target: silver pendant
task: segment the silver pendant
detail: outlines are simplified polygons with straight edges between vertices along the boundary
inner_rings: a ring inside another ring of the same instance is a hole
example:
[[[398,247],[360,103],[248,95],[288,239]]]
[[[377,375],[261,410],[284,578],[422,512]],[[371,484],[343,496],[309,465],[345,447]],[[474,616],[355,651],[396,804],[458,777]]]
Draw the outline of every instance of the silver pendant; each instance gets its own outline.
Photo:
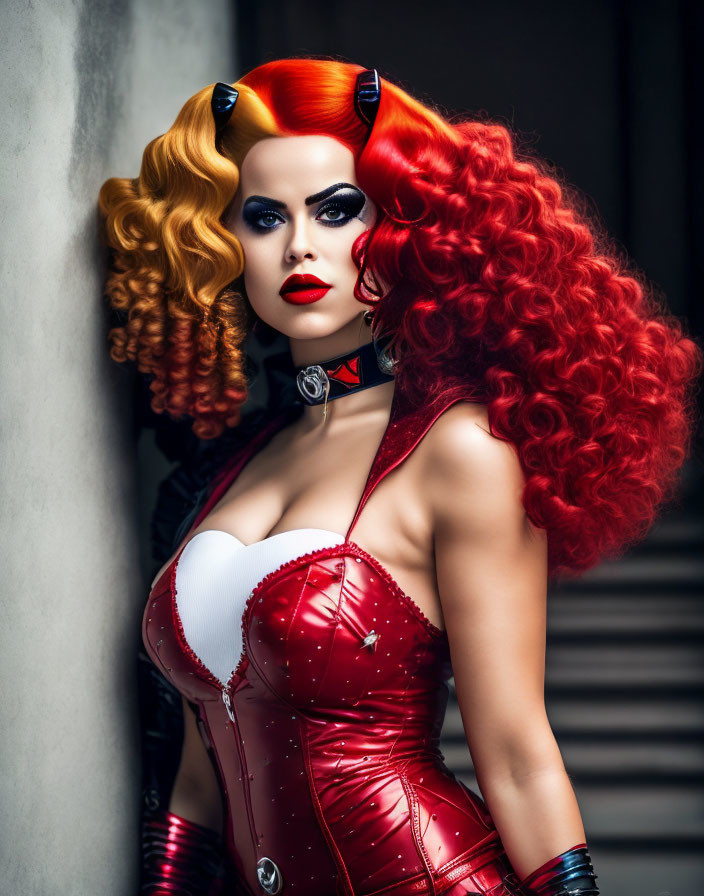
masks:
[[[298,372],[297,377],[297,386],[299,390],[308,403],[311,404],[322,397],[325,391],[325,387],[329,382],[327,375],[320,365],[311,365]]]

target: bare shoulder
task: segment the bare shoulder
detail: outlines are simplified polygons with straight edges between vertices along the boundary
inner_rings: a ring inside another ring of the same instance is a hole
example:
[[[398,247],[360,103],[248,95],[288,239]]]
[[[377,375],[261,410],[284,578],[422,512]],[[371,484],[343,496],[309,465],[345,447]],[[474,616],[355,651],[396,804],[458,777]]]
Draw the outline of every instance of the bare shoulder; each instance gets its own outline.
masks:
[[[525,478],[515,446],[511,442],[491,434],[486,405],[460,400],[446,410],[434,423],[427,435],[428,442],[423,459],[423,479],[425,493],[436,531],[444,529],[449,533],[462,533],[465,537],[474,532],[483,538],[495,536],[497,530],[533,529],[526,516],[521,499],[525,483]]]
[[[457,401],[435,421],[427,435],[427,449],[425,453],[426,472],[431,478],[450,481],[457,478],[466,485],[472,481],[485,486],[488,480],[507,488],[523,487],[524,482],[523,475],[515,446],[509,441],[496,437],[491,433],[487,405],[466,401]]]

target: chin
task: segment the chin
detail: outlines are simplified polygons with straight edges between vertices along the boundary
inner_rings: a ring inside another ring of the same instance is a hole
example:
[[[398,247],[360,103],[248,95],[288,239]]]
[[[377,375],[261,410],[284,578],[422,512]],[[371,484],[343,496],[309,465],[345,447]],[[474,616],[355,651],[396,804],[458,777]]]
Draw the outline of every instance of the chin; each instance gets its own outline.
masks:
[[[334,320],[328,314],[309,312],[297,315],[295,320],[281,321],[277,324],[270,325],[288,337],[299,340],[306,340],[326,338],[345,329],[355,322],[360,322],[360,312],[356,311],[353,315],[346,318]]]

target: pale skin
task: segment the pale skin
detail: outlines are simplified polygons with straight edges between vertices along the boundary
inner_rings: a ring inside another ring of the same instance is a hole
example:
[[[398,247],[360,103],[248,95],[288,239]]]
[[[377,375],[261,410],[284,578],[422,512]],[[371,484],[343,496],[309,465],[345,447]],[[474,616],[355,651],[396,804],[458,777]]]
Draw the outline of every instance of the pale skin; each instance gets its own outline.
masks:
[[[408,458],[376,485],[350,537],[380,561],[433,624],[447,631],[458,699],[469,748],[481,790],[515,872],[522,878],[549,859],[586,840],[577,801],[546,714],[544,700],[547,567],[547,536],[528,521],[520,500],[524,479],[514,447],[491,435],[485,405],[460,400],[441,415]],[[294,365],[313,363],[354,349],[372,339],[352,290],[358,274],[350,253],[355,239],[375,221],[376,209],[369,199],[342,224],[330,201],[304,201],[340,183],[359,190],[351,150],[329,136],[270,137],[257,143],[243,160],[239,190],[226,220],[242,244],[245,256],[245,288],[256,315],[288,337]],[[248,545],[279,532],[312,526],[346,534],[389,417],[395,383],[391,381],[329,402],[325,423],[322,405],[306,406],[300,419],[279,432],[247,464],[231,488],[189,537],[208,529],[225,530]],[[171,811],[217,830],[222,825],[220,790],[189,705],[184,701],[185,735],[181,761],[170,803]],[[290,274],[312,274],[334,287],[319,301],[307,306],[287,304],[278,290]],[[253,196],[272,198],[279,204],[266,211]]]

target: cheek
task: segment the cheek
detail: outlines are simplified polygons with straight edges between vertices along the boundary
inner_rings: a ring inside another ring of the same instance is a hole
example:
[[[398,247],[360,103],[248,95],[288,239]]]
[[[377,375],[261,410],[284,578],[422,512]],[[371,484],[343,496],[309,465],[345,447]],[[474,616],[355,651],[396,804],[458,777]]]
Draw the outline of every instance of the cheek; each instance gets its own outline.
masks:
[[[263,242],[255,239],[246,238],[240,240],[244,254],[244,276],[246,287],[250,290],[260,285],[265,286],[276,274],[272,261],[272,246],[267,247]]]
[[[354,244],[360,235],[368,229],[360,223],[356,226],[350,225],[344,229],[344,233],[340,234],[333,234],[329,240],[329,257],[334,259],[337,264],[342,266],[356,276],[357,272],[357,268],[353,260],[352,251]]]

